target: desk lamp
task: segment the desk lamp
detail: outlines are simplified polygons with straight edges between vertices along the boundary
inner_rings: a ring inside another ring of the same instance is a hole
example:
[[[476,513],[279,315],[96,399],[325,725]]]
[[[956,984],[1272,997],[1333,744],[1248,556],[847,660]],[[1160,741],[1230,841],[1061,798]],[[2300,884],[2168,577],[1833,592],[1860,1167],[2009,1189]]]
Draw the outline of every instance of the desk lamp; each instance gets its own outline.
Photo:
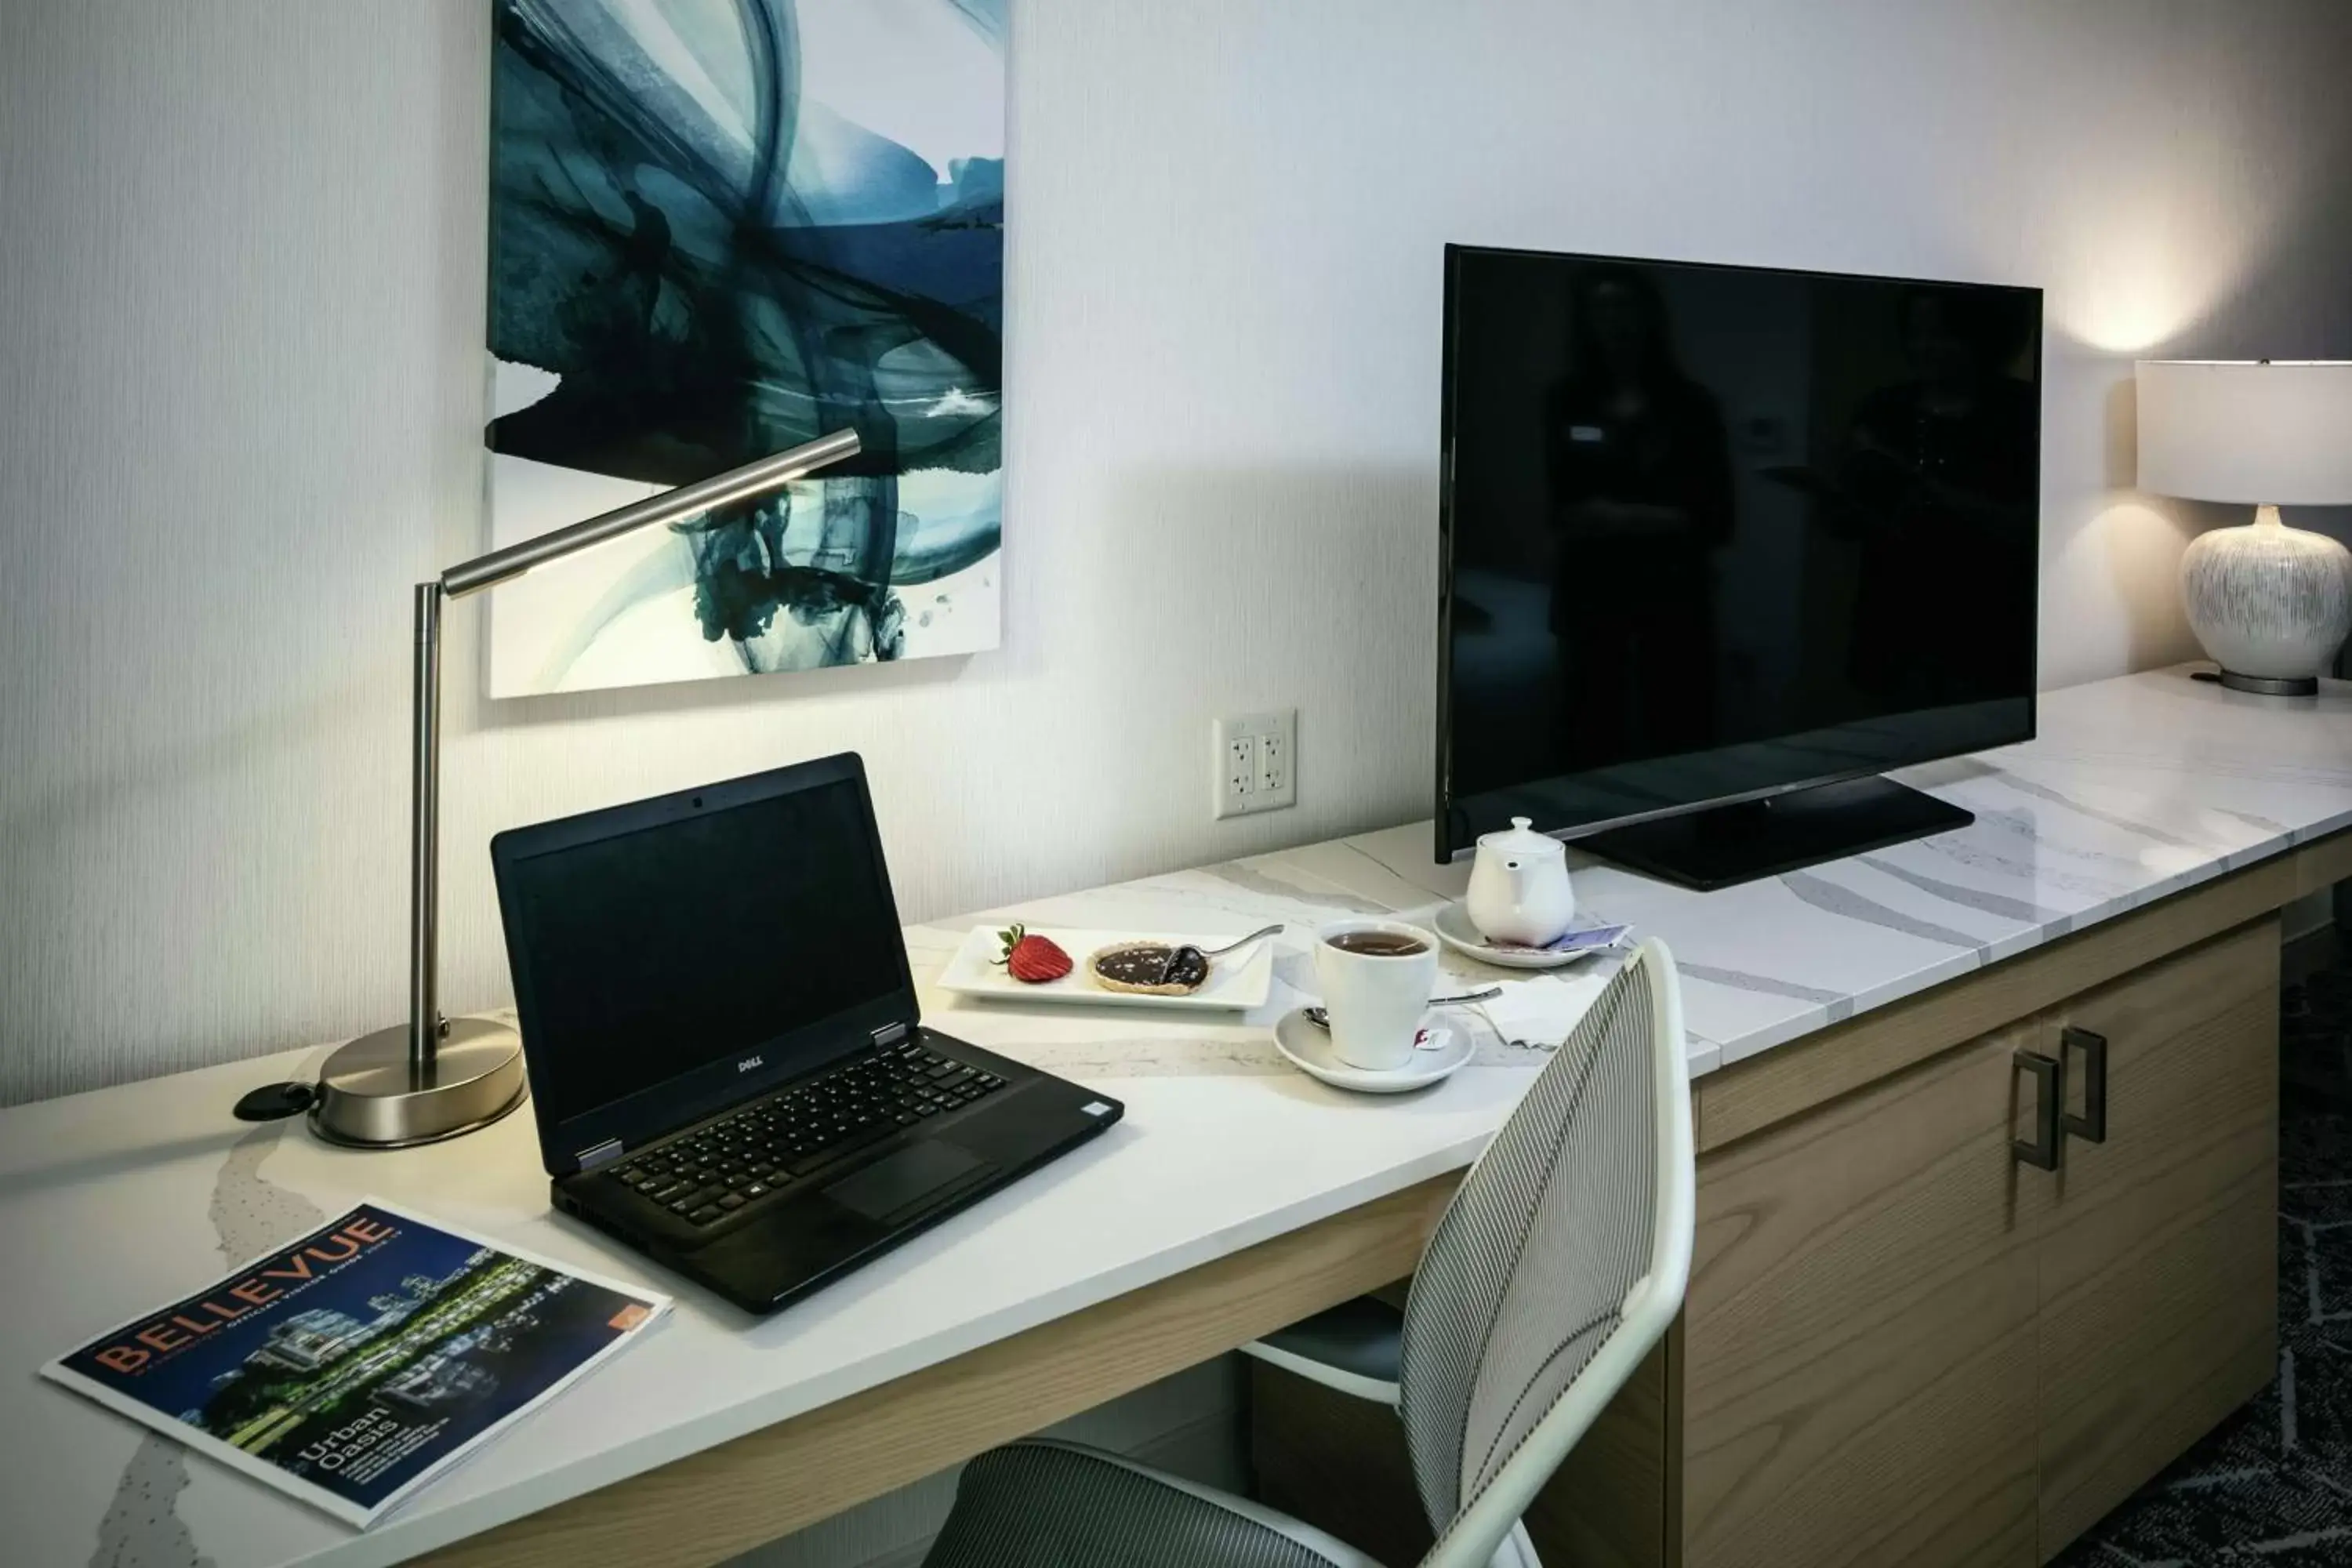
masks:
[[[751,500],[859,452],[860,441],[855,431],[843,431],[457,564],[415,588],[414,723],[409,1019],[349,1041],[330,1057],[308,1111],[313,1131],[329,1142],[372,1148],[404,1147],[457,1136],[494,1122],[523,1101],[526,1085],[519,1034],[500,1023],[476,1017],[443,1018],[437,996],[437,919],[440,623],[443,602],[481,591],[585,549],[653,525],[680,521],[724,504]]]
[[[2206,531],[2190,542],[2182,563],[2182,597],[2191,629],[2220,668],[2219,683],[2234,689],[2276,695],[2310,696],[2352,626],[2352,552],[2333,538],[2282,525],[2278,506],[2352,504],[2352,362],[2150,362],[2136,365],[2140,489],[2157,493],[2256,506],[2253,523]]]

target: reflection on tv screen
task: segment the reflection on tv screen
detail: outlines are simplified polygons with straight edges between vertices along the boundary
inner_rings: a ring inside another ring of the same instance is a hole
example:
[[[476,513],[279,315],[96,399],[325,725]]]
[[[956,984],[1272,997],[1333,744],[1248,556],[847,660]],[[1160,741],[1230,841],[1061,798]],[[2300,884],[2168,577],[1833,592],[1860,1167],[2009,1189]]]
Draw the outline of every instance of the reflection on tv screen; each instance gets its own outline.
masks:
[[[1554,830],[2005,743],[2031,733],[2038,577],[2040,293],[2021,289],[1455,248],[1449,254],[1446,416],[1451,460],[1442,766],[1454,847],[1518,811]]]

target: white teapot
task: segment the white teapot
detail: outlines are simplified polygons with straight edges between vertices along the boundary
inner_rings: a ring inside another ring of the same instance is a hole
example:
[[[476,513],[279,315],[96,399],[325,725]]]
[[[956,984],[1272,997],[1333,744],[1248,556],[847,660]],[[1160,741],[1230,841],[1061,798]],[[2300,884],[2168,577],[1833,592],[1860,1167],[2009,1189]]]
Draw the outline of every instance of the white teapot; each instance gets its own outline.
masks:
[[[1510,829],[1480,835],[1465,903],[1472,925],[1488,941],[1543,948],[1567,932],[1576,908],[1562,843],[1532,830],[1529,817],[1513,817]]]

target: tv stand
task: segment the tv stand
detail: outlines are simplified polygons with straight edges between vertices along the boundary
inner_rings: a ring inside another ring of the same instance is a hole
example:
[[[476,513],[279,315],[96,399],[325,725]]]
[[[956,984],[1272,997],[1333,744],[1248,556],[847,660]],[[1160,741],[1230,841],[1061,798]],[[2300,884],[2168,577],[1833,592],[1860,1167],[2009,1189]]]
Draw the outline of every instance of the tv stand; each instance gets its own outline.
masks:
[[[1634,870],[1698,890],[1715,890],[1896,843],[1965,827],[1974,820],[1973,813],[1883,777],[1874,776],[1796,790],[1772,796],[1609,828],[1573,841],[1577,847]]]

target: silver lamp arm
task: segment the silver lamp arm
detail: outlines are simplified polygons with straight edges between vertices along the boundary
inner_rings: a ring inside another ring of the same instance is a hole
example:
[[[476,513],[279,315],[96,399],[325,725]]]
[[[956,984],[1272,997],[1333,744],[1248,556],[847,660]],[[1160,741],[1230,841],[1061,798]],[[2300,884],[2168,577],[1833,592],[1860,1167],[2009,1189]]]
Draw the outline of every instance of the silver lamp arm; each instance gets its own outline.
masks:
[[[681,521],[722,505],[766,494],[789,482],[859,453],[862,441],[853,429],[836,432],[703,480],[686,485],[496,551],[446,570],[439,585],[450,597],[465,596],[580,551],[658,523]]]
[[[446,1022],[440,1011],[437,982],[441,622],[443,600],[477,593],[547,563],[650,526],[682,521],[722,505],[755,498],[860,452],[860,438],[845,430],[462,563],[414,589],[412,829],[409,1011],[408,1022],[352,1039],[330,1058],[309,1111],[313,1131],[329,1142],[369,1147],[396,1147],[449,1138],[496,1121],[522,1102],[525,1088],[517,1035],[500,1024],[478,1018]]]

